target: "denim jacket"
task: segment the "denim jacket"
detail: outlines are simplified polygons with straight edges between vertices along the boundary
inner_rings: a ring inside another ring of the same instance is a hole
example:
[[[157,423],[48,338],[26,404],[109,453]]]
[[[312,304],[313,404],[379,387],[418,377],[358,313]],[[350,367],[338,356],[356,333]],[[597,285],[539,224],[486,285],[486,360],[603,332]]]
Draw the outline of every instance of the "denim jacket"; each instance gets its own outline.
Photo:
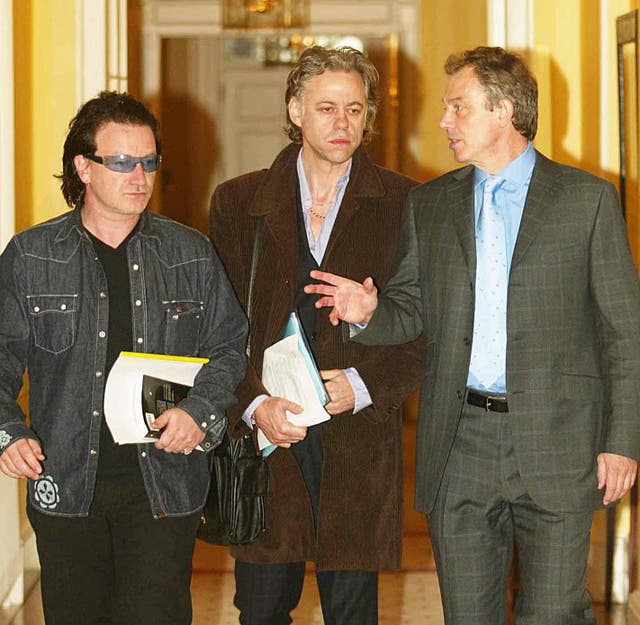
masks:
[[[19,438],[39,439],[45,458],[40,479],[28,482],[29,500],[40,510],[53,515],[86,516],[92,500],[98,463],[100,426],[102,421],[108,322],[108,291],[106,277],[80,219],[79,208],[14,236],[0,257],[0,453]],[[219,442],[226,428],[225,408],[236,402],[234,392],[245,371],[246,319],[234,295],[222,265],[209,241],[196,231],[154,213],[143,212],[138,230],[127,243],[131,293],[132,351],[207,357],[211,361],[200,370],[189,393],[178,406],[190,414],[206,436],[202,446],[209,451]],[[195,513],[204,504],[209,482],[207,454],[196,451],[189,455],[167,453],[151,445],[138,445],[138,460],[154,517]],[[29,426],[16,400],[22,386],[25,367],[29,376]]]

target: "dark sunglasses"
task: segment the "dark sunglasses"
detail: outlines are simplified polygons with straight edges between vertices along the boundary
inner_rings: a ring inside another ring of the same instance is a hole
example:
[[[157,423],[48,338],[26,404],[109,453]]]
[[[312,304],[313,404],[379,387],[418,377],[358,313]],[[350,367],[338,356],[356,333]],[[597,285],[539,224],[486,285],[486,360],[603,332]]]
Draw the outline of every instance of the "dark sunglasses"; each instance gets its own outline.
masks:
[[[135,157],[122,154],[118,155],[104,156],[98,156],[94,154],[85,154],[84,157],[104,166],[112,171],[122,173],[131,173],[135,168],[139,162],[142,166],[143,170],[148,173],[155,172],[159,167],[162,160],[162,155],[158,154],[141,157]]]

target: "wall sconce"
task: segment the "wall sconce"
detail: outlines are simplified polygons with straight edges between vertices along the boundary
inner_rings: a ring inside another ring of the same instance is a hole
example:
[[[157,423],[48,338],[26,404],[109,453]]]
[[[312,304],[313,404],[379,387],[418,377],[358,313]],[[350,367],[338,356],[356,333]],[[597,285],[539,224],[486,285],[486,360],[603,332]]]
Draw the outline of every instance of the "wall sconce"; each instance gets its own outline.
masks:
[[[222,24],[224,28],[299,28],[306,27],[309,22],[309,0],[222,0]]]

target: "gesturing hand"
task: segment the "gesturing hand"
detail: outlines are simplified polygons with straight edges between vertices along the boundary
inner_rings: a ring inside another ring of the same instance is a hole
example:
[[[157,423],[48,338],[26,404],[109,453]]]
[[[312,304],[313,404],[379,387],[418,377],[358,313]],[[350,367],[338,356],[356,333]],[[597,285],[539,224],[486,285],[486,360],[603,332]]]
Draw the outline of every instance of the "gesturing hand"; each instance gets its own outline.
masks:
[[[332,307],[329,316],[330,321],[335,327],[341,320],[352,323],[368,323],[378,304],[377,290],[371,277],[366,278],[362,284],[352,280],[327,272],[313,270],[310,274],[313,279],[322,281],[322,284],[310,284],[304,287],[305,293],[313,293],[322,295],[315,304],[317,308],[326,307]]]

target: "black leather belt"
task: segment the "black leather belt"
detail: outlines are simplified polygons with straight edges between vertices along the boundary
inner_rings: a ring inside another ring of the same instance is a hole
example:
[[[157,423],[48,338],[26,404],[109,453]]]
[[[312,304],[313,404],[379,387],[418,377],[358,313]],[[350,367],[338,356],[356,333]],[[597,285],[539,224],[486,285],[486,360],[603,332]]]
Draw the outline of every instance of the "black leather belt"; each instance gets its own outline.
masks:
[[[466,402],[471,405],[485,409],[487,411],[499,412],[503,413],[508,412],[508,402],[505,396],[486,394],[468,389]]]

